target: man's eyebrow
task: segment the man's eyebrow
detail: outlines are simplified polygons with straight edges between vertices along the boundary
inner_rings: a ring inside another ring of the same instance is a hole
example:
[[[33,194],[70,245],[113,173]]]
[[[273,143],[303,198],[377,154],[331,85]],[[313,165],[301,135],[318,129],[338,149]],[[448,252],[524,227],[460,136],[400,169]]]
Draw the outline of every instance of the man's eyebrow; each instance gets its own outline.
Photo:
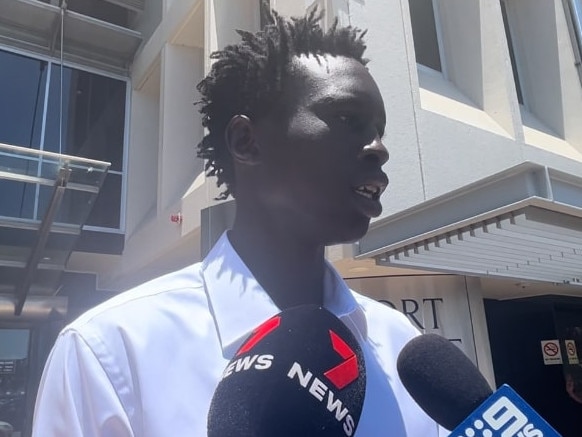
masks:
[[[332,95],[324,96],[313,102],[311,106],[316,107],[339,105],[352,105],[354,104],[365,109],[369,109],[372,103],[375,103],[372,97],[365,93],[344,93],[337,95]],[[381,120],[383,124],[386,124],[386,114],[383,106],[381,109]]]
[[[356,103],[367,104],[372,99],[368,95],[361,93],[346,93],[342,94],[336,95],[331,95],[325,96],[319,99],[314,102],[315,105],[328,105],[342,103]]]

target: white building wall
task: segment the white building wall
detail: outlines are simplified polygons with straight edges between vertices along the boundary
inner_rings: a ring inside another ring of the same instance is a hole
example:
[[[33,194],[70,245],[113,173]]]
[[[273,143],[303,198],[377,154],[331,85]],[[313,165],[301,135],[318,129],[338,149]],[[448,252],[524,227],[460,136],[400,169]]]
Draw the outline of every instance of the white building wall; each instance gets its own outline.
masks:
[[[407,0],[396,2],[350,2],[350,24],[369,29],[368,54],[371,59],[370,69],[379,84],[386,103],[388,122],[386,141],[392,157],[386,167],[392,183],[384,200],[384,212],[381,218],[456,189],[527,160],[569,171],[582,172],[581,157],[577,150],[582,124],[582,89],[578,79],[563,8],[560,1],[528,1],[510,0],[510,22],[515,28],[516,49],[523,48],[521,69],[524,77],[524,95],[533,102],[530,110],[518,104],[499,2],[472,0],[461,2],[439,0],[435,2],[442,54],[443,73],[416,65],[412,32]],[[522,121],[522,111],[530,121],[533,108],[545,119],[537,124]],[[520,23],[511,23],[511,11],[519,11]],[[535,148],[541,148],[552,153],[539,153]],[[548,142],[559,145],[554,150]]]
[[[419,123],[418,116],[420,100],[413,47],[409,43],[412,39],[410,26],[406,27],[403,23],[410,21],[407,1],[398,1],[365,3],[350,1],[349,6],[348,24],[368,30],[367,38],[368,48],[366,55],[370,60],[368,67],[378,84],[385,102],[387,117],[387,123],[384,141],[390,153],[390,160],[385,166],[390,179],[388,190],[382,199],[384,215],[416,205],[425,199],[423,173],[419,143]]]

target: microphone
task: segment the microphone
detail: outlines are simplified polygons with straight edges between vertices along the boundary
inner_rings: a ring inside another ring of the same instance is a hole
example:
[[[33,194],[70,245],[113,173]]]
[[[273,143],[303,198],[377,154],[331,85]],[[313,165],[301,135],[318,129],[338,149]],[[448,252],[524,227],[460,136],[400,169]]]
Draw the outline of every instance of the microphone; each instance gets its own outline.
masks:
[[[405,345],[398,357],[397,368],[401,381],[411,396],[426,413],[441,426],[452,431],[449,437],[562,437],[512,389],[506,384],[493,393],[487,381],[464,353],[444,337],[434,334],[425,334],[415,338]]]
[[[244,437],[353,436],[361,414],[365,394],[366,376],[363,353],[355,337],[345,324],[327,310],[315,305],[306,305],[285,310],[262,324],[248,337],[227,366],[212,398],[208,416],[208,437]]]

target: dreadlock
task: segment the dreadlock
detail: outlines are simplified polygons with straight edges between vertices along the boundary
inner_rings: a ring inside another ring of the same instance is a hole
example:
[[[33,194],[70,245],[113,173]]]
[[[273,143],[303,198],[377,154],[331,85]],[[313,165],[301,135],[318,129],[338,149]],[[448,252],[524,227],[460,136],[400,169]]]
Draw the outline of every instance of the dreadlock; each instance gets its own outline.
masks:
[[[202,97],[199,103],[203,126],[209,130],[197,147],[197,156],[206,160],[205,171],[208,176],[217,176],[217,186],[227,185],[217,200],[226,199],[230,194],[234,194],[234,169],[232,159],[224,141],[224,132],[232,117],[240,114],[245,115],[252,120],[272,111],[275,104],[282,91],[292,59],[297,56],[310,54],[319,55],[345,56],[356,60],[366,66],[367,60],[362,57],[366,47],[363,38],[366,32],[353,27],[338,27],[337,19],[325,33],[319,24],[323,11],[313,10],[303,17],[286,19],[267,7],[265,17],[267,23],[261,31],[254,33],[236,30],[241,37],[241,43],[226,46],[223,50],[212,53],[211,58],[215,60],[210,72],[196,87]]]

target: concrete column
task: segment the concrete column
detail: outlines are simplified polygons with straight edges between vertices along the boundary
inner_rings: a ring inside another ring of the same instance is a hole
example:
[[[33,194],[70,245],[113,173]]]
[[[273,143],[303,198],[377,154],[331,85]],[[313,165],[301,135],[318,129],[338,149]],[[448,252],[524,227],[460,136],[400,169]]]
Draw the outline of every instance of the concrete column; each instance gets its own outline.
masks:
[[[199,114],[194,104],[198,97],[196,93],[195,86],[202,76],[203,60],[202,50],[191,47],[179,46],[167,43],[164,47],[161,54],[161,110],[160,129],[161,145],[159,150],[158,167],[158,212],[163,211],[182,197],[194,178],[202,169],[202,162],[196,159],[196,153],[195,146],[202,137],[202,131]]]
[[[236,30],[257,31],[260,27],[260,12],[258,0],[238,0],[234,1],[214,0],[205,0],[205,41],[204,45],[205,51],[205,73],[210,72],[211,61],[209,57],[211,53],[239,40]]]
[[[158,179],[158,152],[160,145],[160,68],[159,63],[140,89],[132,90],[130,136],[131,140],[128,155],[127,198],[126,234],[129,239],[145,218],[156,211]]]

